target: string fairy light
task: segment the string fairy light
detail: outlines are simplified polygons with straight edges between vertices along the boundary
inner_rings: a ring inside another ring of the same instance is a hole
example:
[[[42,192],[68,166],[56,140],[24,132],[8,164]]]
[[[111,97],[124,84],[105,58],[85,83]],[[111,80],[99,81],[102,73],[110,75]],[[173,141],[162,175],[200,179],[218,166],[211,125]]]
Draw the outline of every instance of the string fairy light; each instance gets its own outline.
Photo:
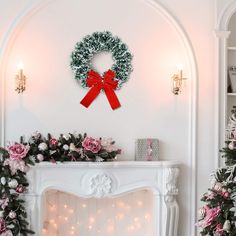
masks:
[[[105,236],[122,234],[142,236],[147,234],[150,230],[152,215],[152,206],[146,198],[150,196],[145,192],[141,192],[138,196],[135,192],[126,196],[110,200],[108,205],[106,200],[105,203],[99,199],[89,200],[80,199],[79,202],[77,197],[68,195],[69,194],[61,192],[47,195],[46,219],[45,217],[44,222],[48,222],[48,225],[44,224],[42,231],[42,236],[52,236],[66,233],[68,235],[80,235],[90,231],[93,232],[99,236]],[[104,217],[106,212],[108,218]],[[66,224],[61,223],[66,221]],[[100,228],[102,224],[103,229]],[[82,207],[83,211],[80,210]]]

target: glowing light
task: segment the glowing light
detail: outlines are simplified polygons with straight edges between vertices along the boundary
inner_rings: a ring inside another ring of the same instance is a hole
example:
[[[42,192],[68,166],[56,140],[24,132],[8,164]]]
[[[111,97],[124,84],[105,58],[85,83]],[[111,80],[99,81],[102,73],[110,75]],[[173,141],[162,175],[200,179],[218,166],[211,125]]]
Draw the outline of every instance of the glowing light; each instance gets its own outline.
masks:
[[[109,225],[107,228],[107,231],[109,234],[113,232],[114,230],[114,226],[113,225]]]
[[[90,217],[89,220],[89,221],[92,225],[95,221],[95,218],[94,217]]]
[[[116,217],[118,220],[122,220],[124,218],[124,214],[122,213],[118,213],[116,216]]]
[[[150,219],[150,215],[149,214],[145,214],[144,218],[149,221]]]
[[[143,202],[142,201],[138,201],[137,204],[137,205],[141,207],[142,205],[143,207]]]
[[[118,202],[117,204],[119,208],[124,208],[125,205],[124,202]]]
[[[68,217],[64,217],[64,220],[67,221],[68,221]]]
[[[50,219],[49,221],[52,225],[55,221],[54,219]]]
[[[129,227],[128,225],[128,232],[133,232],[135,230],[135,226],[134,225],[130,225]]]
[[[134,222],[138,222],[139,220],[138,216],[137,218],[136,216],[134,219]]]
[[[19,71],[20,70],[23,70],[24,69],[24,65],[23,62],[19,62],[17,67]]]
[[[89,225],[88,228],[90,230],[92,230],[93,226],[92,228],[92,225]]]
[[[136,225],[137,229],[140,229],[141,228],[141,224],[139,223],[134,224]]]
[[[66,210],[68,207],[68,205],[65,204],[64,207]]]
[[[70,209],[69,212],[69,213],[73,214],[74,213],[74,209]]]
[[[184,65],[181,64],[177,65],[177,69],[180,71],[181,70],[183,70],[183,66]]]
[[[82,204],[82,208],[86,208],[88,206],[86,204]]]

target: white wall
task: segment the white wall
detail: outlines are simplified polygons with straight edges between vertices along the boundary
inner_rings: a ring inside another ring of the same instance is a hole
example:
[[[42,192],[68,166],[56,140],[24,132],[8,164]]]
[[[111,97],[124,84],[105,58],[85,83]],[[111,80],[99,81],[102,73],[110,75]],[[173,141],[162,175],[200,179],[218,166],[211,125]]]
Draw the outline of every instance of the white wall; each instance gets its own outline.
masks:
[[[156,137],[160,139],[161,159],[177,159],[183,163],[180,181],[180,200],[181,218],[179,235],[184,236],[189,235],[189,227],[195,227],[188,222],[190,207],[185,203],[190,201],[190,183],[186,177],[190,175],[190,167],[189,144],[189,124],[191,123],[189,114],[191,77],[186,83],[182,94],[175,98],[171,93],[170,77],[175,71],[176,65],[180,63],[184,64],[186,76],[190,74],[189,63],[183,43],[173,27],[161,13],[153,8],[144,0],[97,1],[87,0],[74,1],[57,0],[50,3],[35,14],[20,29],[9,52],[6,63],[6,140],[17,140],[22,133],[28,135],[36,129],[45,132],[51,132],[56,135],[62,132],[85,131],[94,136],[112,136],[122,148],[124,152],[122,158],[126,160],[134,158],[134,139],[140,137]],[[213,170],[217,152],[215,135],[217,127],[215,120],[216,109],[214,60],[215,56],[214,19],[214,4],[212,0],[191,1],[187,0],[162,0],[161,2],[174,16],[187,33],[195,53],[198,70],[198,102],[197,131],[198,135],[197,158],[198,171],[197,180],[197,193],[198,205],[201,194],[208,189],[209,174]],[[83,36],[97,30],[110,30],[128,44],[134,55],[134,69],[130,79],[117,94],[122,104],[121,109],[112,112],[105,98],[102,94],[87,110],[78,104],[87,91],[79,86],[73,78],[69,65],[69,56],[76,42],[80,40]],[[0,1],[0,13],[4,14],[4,20],[0,22],[0,30],[2,39],[14,17],[32,1],[22,1],[12,0],[10,1]],[[25,72],[29,78],[26,91],[21,97],[14,92],[14,75],[16,71],[16,66],[19,60],[23,60],[25,65]],[[87,20],[87,9],[91,9],[92,20]]]

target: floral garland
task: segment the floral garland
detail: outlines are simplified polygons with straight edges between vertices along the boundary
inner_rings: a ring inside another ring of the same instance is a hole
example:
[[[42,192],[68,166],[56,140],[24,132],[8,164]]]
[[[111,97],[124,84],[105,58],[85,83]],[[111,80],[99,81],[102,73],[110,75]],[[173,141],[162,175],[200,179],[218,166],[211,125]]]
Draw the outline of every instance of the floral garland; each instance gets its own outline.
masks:
[[[27,179],[26,174],[30,167],[40,162],[45,161],[54,163],[68,161],[94,161],[99,162],[116,160],[116,156],[121,153],[121,150],[115,147],[114,142],[111,138],[105,138],[95,139],[86,135],[74,134],[60,135],[59,139],[53,138],[49,133],[47,137],[43,137],[39,132],[35,132],[26,143],[21,136],[20,142],[8,145],[6,149],[0,147],[0,236],[15,236],[19,235],[26,236],[29,234],[34,234],[34,232],[28,228],[29,224],[27,220],[27,214],[24,206],[24,202],[21,198],[23,194],[27,192],[27,188],[29,184]]]
[[[83,87],[88,87],[87,83],[87,79],[88,73],[92,70],[91,60],[95,54],[103,51],[112,52],[112,57],[115,62],[112,67],[111,70],[115,72],[116,76],[115,78],[118,82],[119,89],[123,83],[127,80],[132,70],[132,66],[131,63],[132,59],[132,55],[129,51],[127,45],[123,43],[118,37],[114,37],[111,32],[106,31],[104,32],[96,32],[83,38],[82,41],[77,43],[73,52],[71,56],[71,65],[70,63],[72,69],[75,74],[75,79],[79,80]]]

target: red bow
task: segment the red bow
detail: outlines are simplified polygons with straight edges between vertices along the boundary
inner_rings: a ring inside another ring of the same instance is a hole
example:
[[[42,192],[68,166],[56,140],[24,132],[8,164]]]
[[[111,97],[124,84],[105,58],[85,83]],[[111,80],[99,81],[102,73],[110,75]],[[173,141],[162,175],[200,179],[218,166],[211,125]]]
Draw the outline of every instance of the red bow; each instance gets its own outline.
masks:
[[[114,91],[117,87],[118,85],[118,81],[114,81],[113,78],[115,78],[116,74],[112,70],[108,70],[104,75],[104,79],[96,72],[92,70],[88,71],[87,86],[91,88],[84,98],[82,100],[80,103],[87,108],[93,101],[98,95],[102,89],[103,89],[111,106],[113,110],[118,108],[121,106],[119,101]]]

